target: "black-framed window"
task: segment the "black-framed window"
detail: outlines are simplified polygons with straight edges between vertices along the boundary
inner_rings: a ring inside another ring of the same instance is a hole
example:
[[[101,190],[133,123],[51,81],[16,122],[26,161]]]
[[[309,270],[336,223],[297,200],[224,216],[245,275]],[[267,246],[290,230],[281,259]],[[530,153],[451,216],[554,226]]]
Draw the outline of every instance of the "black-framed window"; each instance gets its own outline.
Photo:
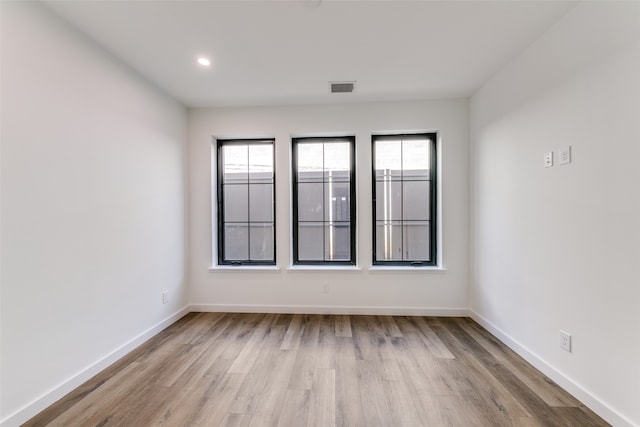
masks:
[[[293,188],[293,263],[297,265],[314,265],[321,264],[325,265],[356,264],[355,159],[355,137],[343,137],[315,138],[293,138],[292,143],[293,153],[292,166]]]
[[[217,171],[218,265],[276,265],[275,228],[275,174],[274,139],[241,140],[217,140]]]
[[[422,133],[424,134],[376,135],[372,137],[373,193],[373,264],[387,265],[437,266],[437,189],[436,180],[437,174],[436,133]]]

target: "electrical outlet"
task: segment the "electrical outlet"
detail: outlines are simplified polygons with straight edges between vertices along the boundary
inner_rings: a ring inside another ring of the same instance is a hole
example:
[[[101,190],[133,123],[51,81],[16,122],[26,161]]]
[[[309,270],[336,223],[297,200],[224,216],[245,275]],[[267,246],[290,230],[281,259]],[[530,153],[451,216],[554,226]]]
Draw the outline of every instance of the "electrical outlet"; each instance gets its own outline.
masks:
[[[168,291],[164,291],[163,293],[162,291],[162,302],[163,304],[167,304],[168,302]]]
[[[564,146],[566,147],[561,147],[558,152],[559,162],[560,165],[567,164],[571,163],[571,146]]]
[[[551,151],[544,154],[544,166],[545,168],[554,166],[553,165],[553,151]]]
[[[323,283],[322,286],[321,292],[324,293],[329,293],[329,284],[327,283]]]
[[[560,347],[568,352],[571,352],[571,335],[564,331],[560,330]]]

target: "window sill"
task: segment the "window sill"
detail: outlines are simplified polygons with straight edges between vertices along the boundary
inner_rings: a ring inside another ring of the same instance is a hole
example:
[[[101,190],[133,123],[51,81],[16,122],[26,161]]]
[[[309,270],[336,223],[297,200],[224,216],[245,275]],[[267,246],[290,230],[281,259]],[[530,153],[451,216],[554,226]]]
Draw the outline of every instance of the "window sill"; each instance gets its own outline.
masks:
[[[382,266],[371,266],[367,269],[373,272],[396,271],[413,271],[420,272],[439,273],[443,273],[448,271],[447,267],[437,266]]]
[[[243,272],[252,271],[279,271],[281,270],[279,266],[254,266],[246,265],[242,266],[242,265],[238,266],[224,265],[218,265],[209,267],[209,271],[245,271]]]
[[[289,266],[286,270],[293,271],[359,271],[362,269],[357,266],[343,266],[345,265],[340,266],[322,265],[295,265],[293,266]]]

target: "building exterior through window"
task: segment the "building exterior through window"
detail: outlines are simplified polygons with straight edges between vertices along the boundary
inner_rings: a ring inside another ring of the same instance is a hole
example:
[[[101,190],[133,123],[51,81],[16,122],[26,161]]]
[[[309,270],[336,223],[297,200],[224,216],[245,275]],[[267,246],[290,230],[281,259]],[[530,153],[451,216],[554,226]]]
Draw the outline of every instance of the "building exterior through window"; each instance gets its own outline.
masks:
[[[373,234],[374,246],[373,263],[380,265],[394,265],[433,266],[437,265],[436,218],[437,214],[436,197],[436,133],[422,134],[373,136],[372,141],[373,175]]]
[[[297,138],[293,140],[293,256],[294,264],[355,264],[355,165],[354,161],[355,145],[355,137],[344,137],[340,138]]]
[[[218,250],[218,265],[275,265],[275,187],[274,140],[219,140],[217,144],[217,172]]]

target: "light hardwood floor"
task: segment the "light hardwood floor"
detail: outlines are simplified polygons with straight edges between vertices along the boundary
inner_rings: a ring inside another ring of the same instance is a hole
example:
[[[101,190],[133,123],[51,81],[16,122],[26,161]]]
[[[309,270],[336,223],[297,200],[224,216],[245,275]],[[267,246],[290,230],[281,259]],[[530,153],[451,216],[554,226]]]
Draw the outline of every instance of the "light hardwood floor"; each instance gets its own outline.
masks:
[[[470,319],[460,318],[262,314],[191,313],[29,421],[26,426],[317,426],[580,426],[604,426],[609,425]]]

